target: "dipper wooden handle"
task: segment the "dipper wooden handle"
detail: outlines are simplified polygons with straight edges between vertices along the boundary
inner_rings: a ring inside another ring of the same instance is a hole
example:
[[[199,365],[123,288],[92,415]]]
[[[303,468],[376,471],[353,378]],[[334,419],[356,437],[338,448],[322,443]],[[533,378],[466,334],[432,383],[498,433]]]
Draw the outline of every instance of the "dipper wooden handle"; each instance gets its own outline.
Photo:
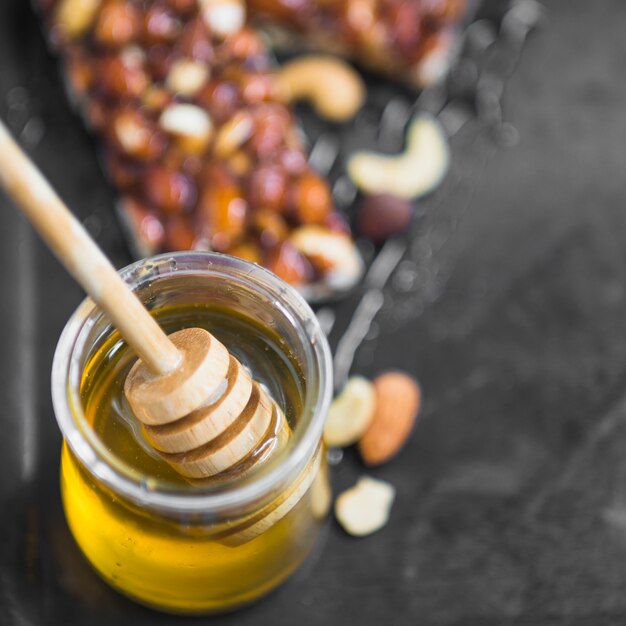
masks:
[[[207,331],[199,328],[182,330],[168,337],[123,280],[83,227],[70,212],[40,172],[18,146],[0,120],[0,184],[15,201],[69,272],[109,317],[122,336],[140,358],[133,367],[126,381],[125,394],[136,416],[144,425],[148,439],[167,461],[183,475],[198,478],[214,475],[229,468],[250,456],[271,433],[271,425],[279,425],[277,432],[288,428],[282,411],[251,378],[220,342]]]

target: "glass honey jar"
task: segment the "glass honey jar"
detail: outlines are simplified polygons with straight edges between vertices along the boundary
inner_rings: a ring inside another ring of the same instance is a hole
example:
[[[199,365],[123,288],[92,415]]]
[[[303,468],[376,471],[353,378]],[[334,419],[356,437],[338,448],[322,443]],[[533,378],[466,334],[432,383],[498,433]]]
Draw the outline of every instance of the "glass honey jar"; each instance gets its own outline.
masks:
[[[62,498],[68,524],[81,550],[100,575],[117,590],[142,603],[161,610],[179,613],[208,613],[229,610],[255,600],[277,586],[302,562],[315,544],[328,509],[330,495],[322,432],[332,393],[330,349],[313,313],[297,292],[263,268],[229,256],[200,252],[183,252],[146,259],[124,269],[120,273],[168,333],[187,327],[204,327],[216,336],[281,406],[292,432],[287,443],[266,459],[202,481],[184,480],[150,447],[124,399],[123,383],[135,357],[99,309],[88,299],[73,314],[59,340],[53,364],[52,389],[55,413],[64,438],[61,466]]]

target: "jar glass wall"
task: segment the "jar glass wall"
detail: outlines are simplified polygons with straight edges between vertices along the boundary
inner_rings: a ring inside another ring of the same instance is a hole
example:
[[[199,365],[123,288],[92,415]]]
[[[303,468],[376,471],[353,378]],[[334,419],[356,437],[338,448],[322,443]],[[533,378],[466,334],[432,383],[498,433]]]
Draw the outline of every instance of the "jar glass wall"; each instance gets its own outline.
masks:
[[[208,253],[175,253],[141,261],[121,271],[123,276],[168,332],[191,326],[204,326],[219,338],[268,390],[283,409],[293,430],[289,442],[259,467],[208,481],[185,482],[144,443],[135,423],[127,419],[121,387],[134,356],[98,309],[87,299],[68,322],[59,342],[53,366],[52,385],[55,412],[64,437],[61,474],[63,502],[68,523],[79,546],[102,577],[123,593],[153,607],[176,612],[206,612],[226,610],[254,600],[276,586],[293,571],[313,547],[330,501],[321,436],[332,390],[330,355],[327,342],[310,308],[296,292],[266,270],[231,257]]]

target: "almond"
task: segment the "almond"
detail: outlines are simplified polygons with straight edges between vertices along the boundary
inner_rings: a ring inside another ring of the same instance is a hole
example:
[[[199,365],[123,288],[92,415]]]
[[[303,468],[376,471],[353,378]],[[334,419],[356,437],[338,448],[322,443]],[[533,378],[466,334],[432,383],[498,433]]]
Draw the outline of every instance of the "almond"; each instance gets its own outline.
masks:
[[[379,376],[373,381],[376,397],[376,410],[369,427],[358,443],[358,447],[365,464],[369,466],[379,465],[386,462],[396,455],[405,443],[414,425],[421,403],[421,393],[419,385],[414,378],[402,372],[392,371]]]
[[[355,486],[345,491],[338,496],[335,505],[335,514],[337,519],[346,532],[354,536],[363,536],[368,535],[382,528],[388,521],[391,507],[395,498],[395,488],[389,483],[367,477],[362,477]]]

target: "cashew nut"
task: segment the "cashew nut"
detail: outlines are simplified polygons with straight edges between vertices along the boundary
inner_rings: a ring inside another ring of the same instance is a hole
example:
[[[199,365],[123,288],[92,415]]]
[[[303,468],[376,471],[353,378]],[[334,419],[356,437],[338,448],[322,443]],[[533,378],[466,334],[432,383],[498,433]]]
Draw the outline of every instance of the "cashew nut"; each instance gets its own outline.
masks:
[[[360,190],[371,194],[386,193],[405,198],[411,198],[424,195],[435,189],[441,182],[448,171],[450,159],[448,141],[442,128],[435,118],[421,113],[414,118],[408,129],[406,149],[402,154],[391,156],[370,152],[358,152],[349,159],[347,169],[349,177]]]
[[[315,55],[311,55],[298,58],[285,64],[278,73],[279,84],[288,102],[302,99],[309,101],[319,115],[329,120],[339,122],[352,118],[362,106],[365,98],[365,86],[361,77],[348,63],[334,57]]]

